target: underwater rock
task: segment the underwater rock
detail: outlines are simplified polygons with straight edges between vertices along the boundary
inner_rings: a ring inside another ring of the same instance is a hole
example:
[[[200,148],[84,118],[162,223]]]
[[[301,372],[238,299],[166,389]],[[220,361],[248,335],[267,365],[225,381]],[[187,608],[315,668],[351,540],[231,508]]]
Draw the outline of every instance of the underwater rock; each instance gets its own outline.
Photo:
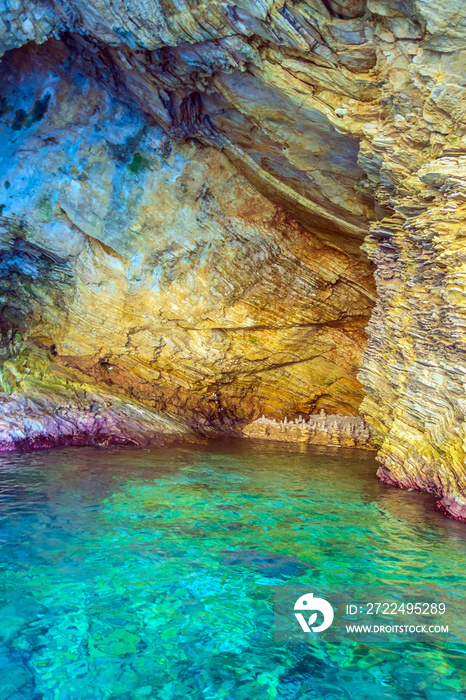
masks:
[[[308,570],[312,568],[309,564],[294,557],[256,549],[237,549],[224,552],[223,562],[229,566],[245,568],[251,569],[260,572],[264,577],[275,578],[289,579],[293,577],[304,575]]]

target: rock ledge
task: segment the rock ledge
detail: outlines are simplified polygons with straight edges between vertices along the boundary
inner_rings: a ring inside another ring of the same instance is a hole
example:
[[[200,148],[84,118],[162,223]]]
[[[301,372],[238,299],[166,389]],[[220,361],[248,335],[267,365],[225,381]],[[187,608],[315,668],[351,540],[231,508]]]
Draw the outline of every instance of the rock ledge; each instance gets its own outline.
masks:
[[[318,415],[311,415],[307,421],[301,417],[293,421],[289,421],[285,418],[283,422],[269,419],[264,416],[245,427],[242,432],[245,437],[291,442],[298,442],[324,446],[355,447],[367,449],[374,449],[372,444],[370,427],[361,416],[351,416],[329,415],[322,412]]]

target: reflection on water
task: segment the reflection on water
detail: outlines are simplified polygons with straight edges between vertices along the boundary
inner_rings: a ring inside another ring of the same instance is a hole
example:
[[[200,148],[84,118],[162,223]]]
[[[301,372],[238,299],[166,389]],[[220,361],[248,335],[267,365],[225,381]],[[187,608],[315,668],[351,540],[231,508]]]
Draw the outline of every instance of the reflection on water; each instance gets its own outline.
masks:
[[[314,590],[351,582],[377,584],[403,592],[403,586],[414,583],[427,591],[433,586],[458,593],[466,588],[466,526],[446,519],[434,510],[432,497],[392,489],[376,481],[374,454],[352,450],[329,450],[270,443],[227,442],[157,451],[124,449],[70,448],[36,453],[0,455],[0,698],[39,700],[174,698],[250,700],[326,698],[441,700],[465,697],[465,645],[441,640],[413,641],[382,648],[345,637],[332,644],[322,639],[290,645],[273,643],[272,586],[299,584]]]

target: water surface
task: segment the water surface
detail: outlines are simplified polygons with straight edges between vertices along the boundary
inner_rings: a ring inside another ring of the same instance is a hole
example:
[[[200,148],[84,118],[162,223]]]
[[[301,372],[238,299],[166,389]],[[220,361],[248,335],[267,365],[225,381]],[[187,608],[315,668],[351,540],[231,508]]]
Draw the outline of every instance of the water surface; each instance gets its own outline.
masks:
[[[441,587],[461,595],[466,588],[466,526],[446,519],[434,510],[432,497],[392,489],[376,481],[374,453],[243,441],[152,451],[125,449],[69,448],[39,452],[0,455],[0,700],[50,700],[132,699],[137,698],[216,700],[322,699],[447,700],[466,696],[465,645],[440,639],[409,640],[390,646],[379,646],[343,637],[337,645],[321,640],[291,645],[273,642],[273,588],[297,584],[321,589],[327,586],[377,583],[402,592],[404,586]]]

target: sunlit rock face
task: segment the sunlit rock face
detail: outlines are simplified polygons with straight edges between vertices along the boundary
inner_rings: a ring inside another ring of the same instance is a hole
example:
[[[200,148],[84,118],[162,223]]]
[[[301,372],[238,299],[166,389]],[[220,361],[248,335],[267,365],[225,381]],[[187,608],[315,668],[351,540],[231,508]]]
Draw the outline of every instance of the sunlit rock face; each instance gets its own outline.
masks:
[[[464,165],[466,146],[465,29],[466,5],[448,0],[439,3],[422,0],[413,3],[409,14],[402,2],[396,7],[410,16],[402,20],[394,7],[383,7],[384,3],[369,3],[371,7],[387,17],[378,23],[379,67],[385,79],[381,94],[382,115],[369,146],[364,145],[364,158],[378,167],[381,180],[377,190],[378,200],[391,214],[373,226],[364,248],[377,266],[378,301],[368,328],[369,341],[360,376],[367,394],[361,408],[371,422],[376,443],[380,446],[378,457],[382,465],[378,476],[388,483],[406,488],[423,489],[440,496],[438,507],[455,518],[466,519],[465,411],[466,407],[465,261],[464,257],[466,184]]]
[[[2,194],[11,250],[36,244],[41,251],[63,246],[67,249],[40,260],[50,278],[69,281],[43,285],[48,299],[19,291],[15,296],[31,300],[21,319],[27,331],[7,332],[10,344],[15,337],[28,337],[28,350],[16,348],[9,374],[21,377],[19,356],[39,357],[33,376],[68,376],[106,386],[210,425],[311,412],[354,414],[362,395],[356,374],[372,292],[369,265],[359,245],[375,265],[378,301],[368,327],[369,339],[359,375],[366,393],[361,409],[372,428],[379,452],[381,479],[404,487],[426,489],[440,496],[440,506],[456,517],[466,517],[465,444],[464,224],[466,196],[466,7],[457,0],[308,0],[290,3],[262,0],[198,3],[79,0],[27,3],[19,1],[5,12],[2,36],[7,54],[3,79],[10,158],[3,177],[12,184]],[[23,173],[40,155],[40,173],[35,184]],[[45,42],[35,55],[30,42]]]
[[[4,58],[1,186],[3,190],[2,246],[3,326],[8,343],[3,370],[5,383],[17,391],[37,395],[39,381],[47,392],[50,382],[71,383],[75,393],[81,384],[95,394],[96,386],[183,418],[191,426],[203,430],[232,429],[265,413],[278,418],[320,411],[356,415],[363,395],[356,377],[366,340],[365,329],[374,300],[373,277],[367,264],[329,246],[254,189],[219,149],[194,142],[177,143],[146,117],[133,102],[125,102],[85,73],[85,59],[59,41],[52,40],[39,47],[25,47]]]

